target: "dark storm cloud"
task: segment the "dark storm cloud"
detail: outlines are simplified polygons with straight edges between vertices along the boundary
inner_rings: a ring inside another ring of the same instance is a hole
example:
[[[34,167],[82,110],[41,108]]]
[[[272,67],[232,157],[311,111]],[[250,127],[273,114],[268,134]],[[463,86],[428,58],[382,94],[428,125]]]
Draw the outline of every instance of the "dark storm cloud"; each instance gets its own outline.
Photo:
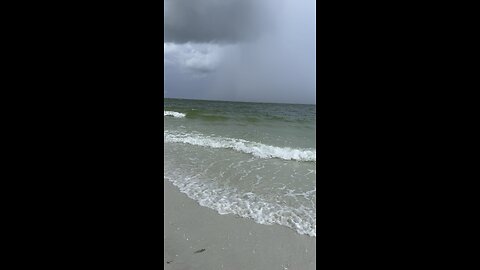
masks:
[[[165,31],[164,56],[165,74],[167,97],[185,97],[216,100],[217,99],[239,101],[297,103],[315,103],[316,89],[316,0],[165,0]]]
[[[262,16],[257,16],[260,11],[258,3],[262,1],[246,0],[164,0],[165,13],[164,16],[164,41],[175,43],[206,43],[210,42],[227,43],[233,43],[251,39],[257,36],[263,24],[258,20]]]

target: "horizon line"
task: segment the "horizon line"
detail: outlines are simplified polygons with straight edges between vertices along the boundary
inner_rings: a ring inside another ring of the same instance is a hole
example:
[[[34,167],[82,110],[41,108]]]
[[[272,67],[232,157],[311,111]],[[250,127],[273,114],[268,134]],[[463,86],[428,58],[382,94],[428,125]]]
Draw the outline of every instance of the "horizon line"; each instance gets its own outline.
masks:
[[[184,98],[164,97],[164,99],[173,99],[184,100],[203,101],[223,102],[230,102],[245,103],[249,103],[268,104],[276,104],[295,105],[312,105],[316,106],[316,103],[306,104],[308,103],[292,103],[274,102],[270,102],[250,101],[241,101],[225,100],[217,99],[213,100],[205,99]]]

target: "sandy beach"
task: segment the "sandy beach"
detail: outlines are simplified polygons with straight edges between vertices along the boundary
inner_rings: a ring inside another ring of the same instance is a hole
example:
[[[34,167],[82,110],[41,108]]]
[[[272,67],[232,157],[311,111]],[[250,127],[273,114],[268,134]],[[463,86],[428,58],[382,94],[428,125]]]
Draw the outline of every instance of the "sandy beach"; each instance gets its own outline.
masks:
[[[277,225],[264,225],[258,224],[251,220],[230,215],[220,215],[213,210],[202,206],[182,193],[168,181],[164,179],[164,269],[178,269],[187,270],[191,269],[204,270],[226,269],[235,270],[250,269],[248,270],[293,269],[297,270],[316,269],[316,238],[299,234],[289,228]]]

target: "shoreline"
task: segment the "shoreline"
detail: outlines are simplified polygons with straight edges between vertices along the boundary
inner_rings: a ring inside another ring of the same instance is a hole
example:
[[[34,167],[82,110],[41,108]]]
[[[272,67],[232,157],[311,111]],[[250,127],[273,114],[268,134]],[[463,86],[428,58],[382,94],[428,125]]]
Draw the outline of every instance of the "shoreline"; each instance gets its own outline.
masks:
[[[164,269],[212,269],[294,269],[298,270],[307,269],[314,269],[316,265],[316,237],[301,235],[289,228],[278,225],[268,225],[258,224],[251,220],[232,215],[221,215],[209,208],[201,206],[195,201],[189,198],[178,190],[172,183],[164,179]]]

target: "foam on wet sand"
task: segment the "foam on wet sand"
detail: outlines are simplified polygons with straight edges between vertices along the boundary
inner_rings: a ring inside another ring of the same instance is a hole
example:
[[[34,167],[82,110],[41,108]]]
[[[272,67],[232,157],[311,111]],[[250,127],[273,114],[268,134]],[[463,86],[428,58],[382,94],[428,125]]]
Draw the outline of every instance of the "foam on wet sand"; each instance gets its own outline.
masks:
[[[238,217],[233,215],[219,215],[214,210],[201,206],[181,192],[171,183],[164,179],[164,269],[212,269],[260,269],[264,270],[275,269],[316,269],[316,238],[299,234],[289,228],[278,225],[264,225],[256,223],[252,220]]]

